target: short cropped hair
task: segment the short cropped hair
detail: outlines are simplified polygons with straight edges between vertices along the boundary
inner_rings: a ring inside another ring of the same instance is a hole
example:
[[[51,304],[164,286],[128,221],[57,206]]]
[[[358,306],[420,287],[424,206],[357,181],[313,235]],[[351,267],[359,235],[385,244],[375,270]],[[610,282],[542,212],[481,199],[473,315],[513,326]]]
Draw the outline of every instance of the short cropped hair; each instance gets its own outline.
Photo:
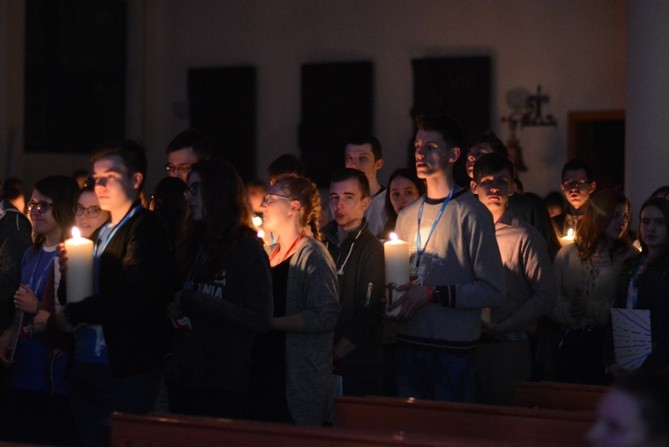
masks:
[[[186,148],[192,148],[198,160],[202,160],[209,159],[212,155],[212,149],[210,140],[205,136],[199,132],[193,129],[187,129],[180,133],[175,137],[172,140],[168,145],[166,151],[167,154],[179,150]]]
[[[370,144],[372,152],[374,156],[375,161],[382,159],[382,148],[381,144],[377,138],[370,134],[366,133],[357,133],[349,136],[346,140],[346,144],[361,146],[366,144]]]
[[[483,177],[504,170],[508,171],[512,180],[516,178],[516,173],[514,163],[507,157],[499,153],[494,152],[481,156],[474,165],[473,179],[477,181]]]
[[[370,189],[369,182],[365,174],[361,171],[357,169],[349,168],[342,168],[335,172],[332,178],[331,183],[342,182],[351,179],[357,179],[362,193],[362,197],[370,197]]]
[[[508,152],[507,148],[504,144],[499,138],[493,131],[489,129],[469,142],[468,149],[479,146],[483,144],[489,145],[493,152],[501,154],[508,157]]]
[[[421,130],[434,131],[440,133],[446,144],[448,149],[456,147],[462,147],[462,137],[460,129],[457,123],[451,118],[444,115],[418,115],[415,119],[416,126]]]
[[[146,179],[147,171],[147,159],[145,149],[136,142],[132,140],[123,139],[125,140],[110,141],[99,145],[90,157],[90,161],[91,165],[103,158],[113,156],[118,156],[122,161],[130,176],[138,172],[142,174],[142,181],[138,189],[138,193],[142,191],[143,185]]]
[[[594,177],[594,172],[590,165],[578,159],[571,159],[564,165],[562,169],[561,176],[562,181],[564,181],[566,172],[570,170],[584,170],[588,181],[591,182],[596,179]]]

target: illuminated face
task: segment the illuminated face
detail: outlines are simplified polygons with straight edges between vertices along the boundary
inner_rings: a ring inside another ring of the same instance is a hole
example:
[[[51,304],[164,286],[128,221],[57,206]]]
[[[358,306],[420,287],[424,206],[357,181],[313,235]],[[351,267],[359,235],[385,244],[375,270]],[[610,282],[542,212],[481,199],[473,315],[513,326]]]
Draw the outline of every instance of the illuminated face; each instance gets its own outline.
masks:
[[[629,209],[626,204],[622,203],[616,206],[611,220],[605,230],[605,235],[612,240],[619,240],[627,229],[629,221]]]
[[[572,208],[577,210],[587,203],[591,194],[596,190],[596,182],[588,180],[585,169],[579,169],[575,170],[566,170],[561,187],[562,191]]]
[[[482,156],[493,152],[492,147],[486,143],[482,143],[482,144],[469,148],[467,155],[466,165],[466,169],[469,177],[473,179],[474,175],[473,173],[475,164],[478,159]]]
[[[167,169],[168,175],[172,177],[179,177],[182,181],[187,182],[187,177],[192,165],[196,163],[198,159],[192,147],[187,147],[168,153]]]
[[[476,182],[472,181],[472,192],[478,195],[479,201],[485,205],[493,214],[504,212],[508,206],[509,196],[515,192],[515,185],[509,171],[505,169],[492,174],[483,176]]]
[[[76,207],[75,218],[75,224],[80,230],[83,237],[89,238],[95,230],[104,224],[109,218],[109,212],[101,209],[97,195],[91,191],[85,191],[80,194]]]
[[[377,176],[377,172],[383,165],[383,159],[375,160],[371,145],[370,143],[361,145],[348,144],[345,149],[345,167],[361,170],[370,181],[376,180]]]
[[[460,148],[454,148],[449,151],[443,138],[439,132],[419,129],[416,135],[414,143],[417,176],[424,179],[445,172],[450,162],[454,164],[460,153]]]
[[[660,249],[665,245],[667,236],[667,223],[662,212],[656,206],[647,206],[641,211],[639,229],[641,239],[649,249]]]
[[[331,184],[330,191],[330,205],[332,212],[339,227],[345,231],[349,231],[358,227],[362,222],[363,216],[371,201],[369,197],[363,197],[359,181],[355,178],[351,178],[340,182],[335,182]]]
[[[415,184],[410,180],[400,176],[396,176],[392,181],[389,186],[390,201],[396,213],[398,214],[400,210],[419,198],[419,191]]]
[[[130,175],[120,156],[113,155],[97,160],[93,166],[93,180],[95,183],[95,192],[98,197],[101,209],[112,212],[125,209],[135,201],[138,196],[138,190],[141,184],[142,178],[142,174],[138,172]]]
[[[588,433],[587,438],[591,446],[596,447],[649,447],[662,445],[659,443],[654,443],[649,440],[646,425],[642,418],[640,405],[636,398],[629,394],[615,389],[605,394],[598,407],[597,416],[595,423]]]
[[[37,190],[33,190],[31,198],[28,205],[30,219],[32,223],[34,233],[44,236],[47,241],[58,241],[61,237],[61,229],[53,214],[53,200],[49,197],[41,193]]]
[[[288,224],[293,221],[295,214],[299,212],[299,201],[291,199],[281,188],[281,182],[270,187],[261,205],[263,213],[263,229],[266,231],[277,232]]]

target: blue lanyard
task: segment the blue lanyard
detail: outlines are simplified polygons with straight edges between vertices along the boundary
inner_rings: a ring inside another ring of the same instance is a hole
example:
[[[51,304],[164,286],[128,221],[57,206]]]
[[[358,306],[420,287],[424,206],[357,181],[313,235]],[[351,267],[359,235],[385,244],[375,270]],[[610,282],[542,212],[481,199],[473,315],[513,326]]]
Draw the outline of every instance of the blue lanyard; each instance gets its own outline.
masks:
[[[447,205],[453,197],[456,187],[452,187],[448,196],[444,200],[432,225],[425,244],[421,249],[421,223],[424,205],[426,200],[426,196],[424,196],[420,205],[418,216],[416,243],[416,267],[418,267],[431,237]]]
[[[143,205],[139,204],[132,208],[114,228],[109,231],[104,231],[110,228],[108,224],[104,229],[99,232],[94,249],[94,292],[99,293],[100,258],[100,257],[115,234],[121,226],[125,223],[141,209]]]
[[[40,289],[44,281],[46,276],[49,272],[55,257],[56,251],[49,252],[50,258],[47,264],[41,272],[35,284],[35,275],[36,273],[42,258],[42,254],[44,253],[43,247],[40,248],[38,259],[32,270],[30,278],[28,282],[33,291],[37,295],[41,295],[41,291]]]
[[[106,247],[120,227],[125,223],[133,216],[143,207],[139,204],[132,208],[112,230],[104,237],[105,230],[100,232],[96,241],[94,250],[96,259],[103,253]]]

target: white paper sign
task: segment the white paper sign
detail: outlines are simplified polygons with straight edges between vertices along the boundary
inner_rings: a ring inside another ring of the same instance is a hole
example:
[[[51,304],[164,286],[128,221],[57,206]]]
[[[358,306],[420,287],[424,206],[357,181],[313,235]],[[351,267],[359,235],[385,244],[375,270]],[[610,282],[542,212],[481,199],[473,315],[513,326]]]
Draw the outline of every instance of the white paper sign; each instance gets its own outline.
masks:
[[[611,308],[613,336],[615,355],[617,364],[621,367],[630,370],[637,369],[645,360],[652,350],[651,337],[650,310],[634,309]]]

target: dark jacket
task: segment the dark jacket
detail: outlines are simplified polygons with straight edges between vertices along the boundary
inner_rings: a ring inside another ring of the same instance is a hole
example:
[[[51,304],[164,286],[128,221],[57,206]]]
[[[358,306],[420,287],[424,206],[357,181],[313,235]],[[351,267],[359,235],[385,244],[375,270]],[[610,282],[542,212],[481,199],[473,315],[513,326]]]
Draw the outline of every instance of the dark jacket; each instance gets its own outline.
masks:
[[[665,254],[648,265],[637,277],[638,295],[636,309],[650,309],[652,343],[652,352],[643,363],[642,367],[656,370],[669,371],[669,255]],[[641,253],[629,259],[624,263],[620,277],[618,294],[613,307],[620,308],[626,308],[628,287],[633,274],[642,258]]]
[[[145,209],[141,209],[120,227],[103,252],[100,259],[99,293],[76,303],[68,304],[65,308],[66,317],[74,325],[82,323],[102,325],[112,373],[115,377],[139,374],[160,368],[169,349],[172,331],[166,313],[168,302],[173,298],[174,284],[174,266],[169,251],[169,243],[163,227],[157,216]]]
[[[186,387],[238,391],[246,391],[254,337],[256,333],[268,329],[272,315],[272,289],[269,263],[266,253],[257,238],[253,236],[239,236],[237,244],[218,273],[212,278],[201,278],[196,273],[192,291],[182,291],[180,303],[182,314],[189,318],[192,329],[179,331],[175,336],[172,353],[168,366],[168,381]]]
[[[334,220],[321,229],[326,239],[326,246],[336,265],[339,287],[339,301],[342,307],[335,331],[335,344],[344,337],[356,345],[356,350],[335,364],[335,373],[345,377],[358,378],[373,378],[375,373],[373,366],[378,366],[380,359],[380,352],[382,344],[382,320],[383,300],[385,292],[385,273],[383,247],[379,240],[369,231],[367,223],[364,219],[362,224],[358,229],[351,231],[340,246],[337,241],[337,224]]]
[[[13,297],[19,286],[21,261],[23,254],[32,243],[31,234],[32,229],[29,219],[8,202],[3,200],[0,204],[0,333],[6,329],[12,321],[14,313]]]

